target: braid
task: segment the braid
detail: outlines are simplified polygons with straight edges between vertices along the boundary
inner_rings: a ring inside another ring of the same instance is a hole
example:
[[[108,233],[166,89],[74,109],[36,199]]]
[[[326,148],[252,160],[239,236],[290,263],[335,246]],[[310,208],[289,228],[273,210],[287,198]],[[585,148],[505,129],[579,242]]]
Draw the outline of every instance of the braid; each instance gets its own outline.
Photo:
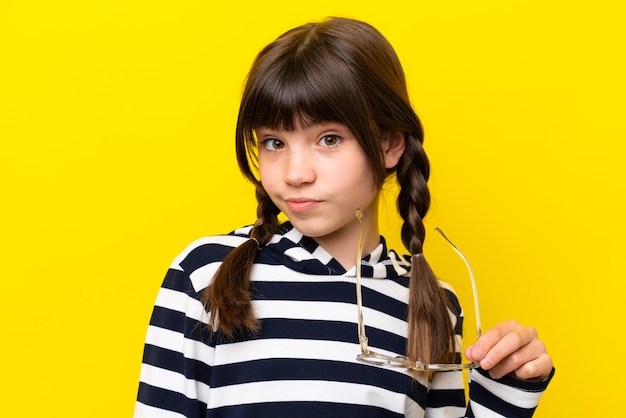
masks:
[[[209,327],[214,332],[219,331],[227,340],[243,334],[255,334],[259,329],[259,324],[252,307],[250,289],[250,273],[258,250],[269,242],[278,227],[278,216],[279,211],[260,184],[258,184],[256,194],[258,203],[257,212],[257,220],[250,234],[252,238],[234,249],[228,254],[217,271],[210,286],[206,288],[202,296],[201,300],[206,310],[210,313],[209,320]]]
[[[449,316],[447,299],[432,270],[422,254],[425,237],[425,230],[423,219],[429,209],[430,195],[427,184],[430,172],[428,159],[420,141],[407,134],[405,151],[397,166],[397,178],[400,188],[398,199],[398,210],[404,221],[401,232],[402,241],[411,254],[411,274],[409,291],[407,355],[412,359],[433,363],[442,363],[453,362],[455,358],[454,347],[455,336],[453,326]]]
[[[251,237],[257,239],[259,243],[259,247],[265,246],[271,239],[278,228],[278,215],[280,211],[270,198],[265,190],[259,182],[256,188],[256,196],[258,204],[257,209],[257,220],[251,232]]]
[[[397,177],[400,188],[398,199],[398,211],[404,222],[401,232],[402,241],[411,254],[417,254],[422,253],[425,230],[422,220],[430,207],[430,194],[427,184],[430,172],[429,162],[420,142],[409,136],[406,141],[406,148],[403,155],[398,164]]]

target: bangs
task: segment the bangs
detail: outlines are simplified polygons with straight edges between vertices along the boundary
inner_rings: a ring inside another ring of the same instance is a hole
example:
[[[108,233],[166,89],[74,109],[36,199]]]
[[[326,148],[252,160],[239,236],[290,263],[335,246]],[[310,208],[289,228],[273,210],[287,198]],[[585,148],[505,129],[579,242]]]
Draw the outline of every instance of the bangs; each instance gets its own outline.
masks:
[[[324,122],[339,122],[345,124],[358,137],[364,133],[356,131],[369,116],[359,114],[353,110],[368,108],[367,103],[360,89],[345,63],[328,54],[321,54],[327,56],[305,56],[294,57],[279,64],[263,69],[251,74],[254,79],[248,80],[249,89],[240,109],[240,127],[245,132],[250,132],[261,126],[272,129],[292,131],[298,128],[305,128]]]

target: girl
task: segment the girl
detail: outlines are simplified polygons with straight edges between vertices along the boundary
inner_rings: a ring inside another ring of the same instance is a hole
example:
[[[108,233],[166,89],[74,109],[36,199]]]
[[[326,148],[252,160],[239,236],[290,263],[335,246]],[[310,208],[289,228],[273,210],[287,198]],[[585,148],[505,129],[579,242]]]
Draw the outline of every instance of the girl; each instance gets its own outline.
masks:
[[[335,18],[289,30],[259,53],[247,78],[239,113],[236,135],[236,151],[241,172],[255,185],[258,204],[256,223],[226,235],[204,238],[190,245],[171,265],[158,296],[147,335],[135,417],[388,417],[531,416],[553,373],[552,361],[534,329],[511,321],[497,325],[464,352],[467,358],[481,367],[471,371],[470,400],[466,405],[462,371],[421,371],[419,365],[438,363],[449,365],[460,361],[461,310],[454,293],[434,276],[422,254],[425,232],[422,221],[429,207],[429,164],[422,145],[422,125],[410,105],[403,71],[394,50],[378,31],[364,22]],[[386,179],[396,177],[400,187],[397,203],[403,221],[402,240],[411,256],[401,256],[387,247],[378,230],[378,195]],[[386,356],[407,356],[410,367],[382,367],[356,360],[358,352],[367,354],[370,347]],[[355,287],[358,278],[359,300],[362,290],[368,338],[359,340]],[[281,211],[289,221],[280,225],[277,217]],[[367,257],[354,259],[362,250]]]

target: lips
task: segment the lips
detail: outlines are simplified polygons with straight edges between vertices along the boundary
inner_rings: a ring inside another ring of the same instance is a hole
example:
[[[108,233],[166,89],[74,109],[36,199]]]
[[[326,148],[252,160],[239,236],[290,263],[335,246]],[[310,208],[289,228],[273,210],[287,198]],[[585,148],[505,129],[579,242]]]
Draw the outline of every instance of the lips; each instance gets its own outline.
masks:
[[[303,213],[307,211],[312,209],[320,204],[322,202],[317,200],[308,198],[295,198],[293,199],[289,199],[285,200],[287,206],[291,212],[296,213]]]

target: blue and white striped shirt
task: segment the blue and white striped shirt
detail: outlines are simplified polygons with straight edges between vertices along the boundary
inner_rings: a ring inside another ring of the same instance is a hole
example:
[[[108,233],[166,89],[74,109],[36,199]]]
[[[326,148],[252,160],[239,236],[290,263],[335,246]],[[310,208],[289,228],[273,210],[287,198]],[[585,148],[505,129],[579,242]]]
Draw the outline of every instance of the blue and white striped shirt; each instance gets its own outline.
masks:
[[[462,372],[437,372],[431,381],[412,378],[406,371],[381,368],[357,362],[356,356],[359,351],[354,268],[347,271],[311,238],[302,235],[288,222],[282,225],[269,244],[259,251],[250,277],[254,311],[261,324],[260,334],[226,342],[206,331],[208,316],[199,298],[224,258],[232,249],[248,239],[249,226],[226,235],[197,240],[175,259],[166,276],[156,302],[146,338],[135,417],[195,417],[218,418],[245,417],[460,417],[531,417],[546,384],[520,382],[506,378],[495,382],[479,369],[471,372],[470,405],[466,407]],[[409,260],[387,249],[383,238],[379,246],[365,258],[362,267],[362,292],[369,344],[373,350],[390,355],[404,354],[407,334],[406,313],[408,294]],[[460,309],[450,315],[461,324]],[[453,293],[448,289],[451,299],[457,301]]]

